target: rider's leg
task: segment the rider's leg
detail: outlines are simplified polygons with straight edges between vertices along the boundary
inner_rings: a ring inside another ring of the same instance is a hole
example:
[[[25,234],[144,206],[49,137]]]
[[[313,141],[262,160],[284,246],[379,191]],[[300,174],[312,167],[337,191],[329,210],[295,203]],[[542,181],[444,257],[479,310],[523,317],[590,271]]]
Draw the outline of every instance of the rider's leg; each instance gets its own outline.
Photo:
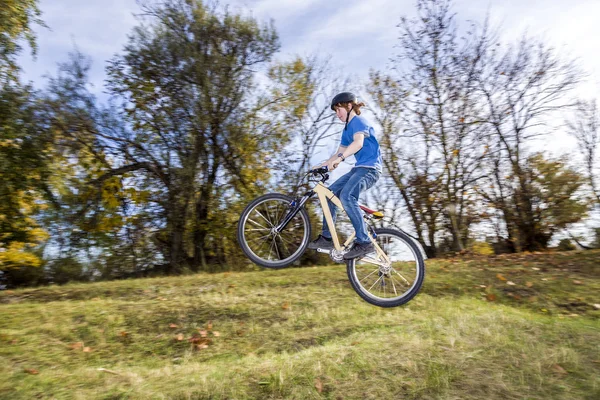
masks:
[[[327,188],[332,191],[335,196],[339,198],[340,194],[348,181],[353,174],[353,170],[352,170],[338,179]],[[323,221],[322,236],[327,239],[331,239],[332,235],[327,224],[324,214]],[[337,208],[329,199],[327,201],[334,224],[336,220]]]
[[[379,177],[379,172],[375,169],[358,167],[353,169],[355,172],[350,178],[342,190],[340,195],[340,199],[345,210],[356,232],[356,239],[355,243],[365,248],[356,252],[357,255],[348,253],[348,257],[352,258],[364,254],[367,250],[372,251],[372,246],[367,232],[367,228],[358,204],[358,200],[361,193],[372,187]]]

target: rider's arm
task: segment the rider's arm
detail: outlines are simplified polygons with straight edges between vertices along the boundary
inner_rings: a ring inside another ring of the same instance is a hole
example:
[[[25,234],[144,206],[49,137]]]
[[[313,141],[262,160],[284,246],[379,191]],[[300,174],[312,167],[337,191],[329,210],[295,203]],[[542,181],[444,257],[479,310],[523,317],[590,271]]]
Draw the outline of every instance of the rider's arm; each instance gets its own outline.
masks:
[[[325,166],[328,165],[337,159],[339,153],[343,153],[348,147],[340,145],[338,148],[338,150],[327,160],[322,163],[321,166]]]
[[[365,133],[361,132],[356,132],[353,137],[353,141],[348,147],[344,147],[341,151],[344,159],[349,157],[353,155],[363,148]],[[331,162],[336,161],[336,165],[343,161],[343,158],[336,156],[339,152],[332,156]],[[342,146],[339,147],[342,149]]]

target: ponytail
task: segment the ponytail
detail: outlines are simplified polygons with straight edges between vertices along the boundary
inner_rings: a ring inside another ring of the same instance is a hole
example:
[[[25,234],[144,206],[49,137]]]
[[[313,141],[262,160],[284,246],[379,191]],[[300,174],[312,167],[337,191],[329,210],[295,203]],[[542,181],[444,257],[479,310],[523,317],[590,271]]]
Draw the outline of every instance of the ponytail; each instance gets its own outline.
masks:
[[[338,103],[338,105],[342,105],[343,107],[347,109],[347,105],[352,105],[352,109],[349,111],[353,111],[357,114],[355,115],[361,115],[361,111],[360,108],[365,106],[365,103],[363,102],[356,103],[354,102],[348,102],[346,103]]]
[[[355,111],[356,115],[361,115],[361,112],[360,108],[365,106],[365,104],[364,102],[360,102],[358,103],[352,103],[352,110]]]

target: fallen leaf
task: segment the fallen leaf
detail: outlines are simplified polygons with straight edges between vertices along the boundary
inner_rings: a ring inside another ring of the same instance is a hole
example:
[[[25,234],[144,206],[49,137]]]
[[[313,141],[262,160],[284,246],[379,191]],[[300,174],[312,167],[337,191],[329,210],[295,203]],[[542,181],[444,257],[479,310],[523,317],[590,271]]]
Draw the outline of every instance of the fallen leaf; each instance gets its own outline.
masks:
[[[183,341],[184,339],[184,335],[181,333],[179,334],[174,338],[178,341]]]
[[[208,331],[212,330],[213,326],[212,321],[209,321],[207,325],[207,329]]]
[[[70,348],[74,350],[77,350],[83,347],[83,342],[77,342],[69,345],[69,349]]]
[[[209,347],[207,344],[203,343],[204,344],[200,344],[196,345],[196,348],[199,350],[205,349]]]
[[[508,280],[501,274],[499,273],[495,276],[500,280],[504,281]]]
[[[538,271],[540,270],[540,268],[534,267],[532,267],[533,270]]]
[[[120,375],[120,373],[107,369],[103,368],[98,368],[97,371],[104,372],[116,375]]]
[[[552,370],[557,373],[562,374],[568,374],[568,373],[564,368],[557,364],[555,364],[552,366]]]
[[[120,334],[121,337],[126,337],[128,336],[128,332],[124,331],[121,331]]]
[[[533,286],[533,283],[528,281],[527,283],[526,281],[526,285],[529,289],[530,288]]]
[[[517,285],[515,283],[511,281],[507,281],[507,285],[512,285],[510,286],[515,285]]]
[[[496,301],[497,298],[495,294],[491,293],[490,293],[486,295],[486,299],[489,301]]]
[[[169,326],[169,328],[174,329],[178,328],[178,325],[177,325],[173,323],[172,322]]]
[[[351,344],[351,346],[354,346],[360,343],[359,341],[353,341]]]
[[[35,369],[24,369],[24,372],[32,375],[36,375],[39,374],[39,371]]]
[[[90,353],[92,351],[91,347],[84,347],[83,350],[83,352]]]
[[[229,283],[228,288],[234,288],[237,286],[234,284],[230,284]]]
[[[286,302],[282,304],[282,309],[286,310],[289,309],[290,305],[289,307],[289,304]]]
[[[208,333],[206,330],[199,330],[199,332],[202,338],[203,337],[207,337]]]
[[[320,379],[321,378],[316,378],[315,381],[315,387],[318,393],[322,393],[323,389],[323,385]]]
[[[219,337],[220,335],[221,334],[217,331],[213,331],[215,332],[212,332],[215,337]]]
[[[593,304],[593,307],[596,309],[600,309],[600,304]]]
[[[574,280],[573,283],[579,285],[583,284],[582,283],[582,282],[578,280]]]

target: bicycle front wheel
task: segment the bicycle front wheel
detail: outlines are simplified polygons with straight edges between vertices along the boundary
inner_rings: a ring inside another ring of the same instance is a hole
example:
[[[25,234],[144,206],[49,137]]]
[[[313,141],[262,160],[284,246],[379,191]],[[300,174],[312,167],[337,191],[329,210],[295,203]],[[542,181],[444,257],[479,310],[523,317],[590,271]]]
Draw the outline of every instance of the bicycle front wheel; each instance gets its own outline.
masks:
[[[400,231],[385,228],[375,229],[377,243],[386,256],[370,253],[364,257],[347,261],[347,273],[352,286],[359,296],[369,303],[381,307],[394,307],[404,304],[413,298],[421,288],[425,273],[425,268],[423,256],[419,248],[408,235]]]
[[[251,202],[242,213],[238,225],[238,241],[243,251],[250,260],[263,267],[276,269],[287,267],[300,258],[306,249],[311,236],[311,229],[309,217],[305,209],[301,207],[282,232],[277,232],[275,229],[293,209],[291,205],[293,199],[282,194],[272,193],[260,197]]]

